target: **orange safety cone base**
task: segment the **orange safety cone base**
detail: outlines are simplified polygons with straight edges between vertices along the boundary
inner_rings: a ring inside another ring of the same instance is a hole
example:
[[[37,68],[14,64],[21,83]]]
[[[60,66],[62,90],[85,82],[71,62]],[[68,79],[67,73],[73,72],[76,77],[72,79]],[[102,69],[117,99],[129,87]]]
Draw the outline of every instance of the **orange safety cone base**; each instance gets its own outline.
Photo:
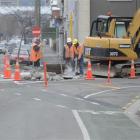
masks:
[[[4,79],[11,79],[11,73],[9,71],[5,76],[4,74]]]
[[[95,79],[90,71],[87,71],[86,76],[86,78],[84,79],[89,80],[95,80]]]
[[[15,72],[14,79],[16,81],[20,81],[21,79],[19,72]]]
[[[9,64],[5,64],[4,69],[4,79],[11,79],[11,69]]]
[[[16,62],[15,70],[14,79],[16,81],[20,81],[21,79],[20,71],[20,67],[18,62]]]
[[[135,73],[135,69],[131,69],[130,74],[130,78],[135,78],[136,77]]]
[[[93,78],[91,67],[91,63],[89,59],[88,63],[86,75],[85,79],[88,80],[95,80],[95,78]]]
[[[131,63],[130,76],[129,78],[131,79],[135,79],[136,77],[135,69],[134,62],[132,59]]]

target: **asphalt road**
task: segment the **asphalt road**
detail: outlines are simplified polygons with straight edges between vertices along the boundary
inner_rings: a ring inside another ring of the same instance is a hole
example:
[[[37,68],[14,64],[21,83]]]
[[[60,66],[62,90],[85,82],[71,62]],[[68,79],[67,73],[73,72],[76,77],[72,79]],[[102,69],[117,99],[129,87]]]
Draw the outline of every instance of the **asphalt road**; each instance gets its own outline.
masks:
[[[139,123],[140,121],[138,117],[133,116],[133,105],[139,101],[140,93],[139,91],[140,87],[139,79],[113,79],[111,85],[106,84],[106,79],[102,78],[97,79],[92,81],[80,80],[66,80],[54,82],[49,82],[47,89],[41,81],[27,81],[15,82],[11,80],[7,80],[0,78],[0,139],[3,140],[133,140],[140,140],[140,127]]]
[[[112,79],[112,83],[107,85],[107,79],[103,78],[98,78],[90,81],[82,79],[74,80],[69,80],[49,81],[48,87],[45,87],[43,81],[26,81],[14,82],[12,79],[8,80],[2,78],[3,74],[3,68],[2,59],[0,59],[0,127],[0,140],[140,140],[140,114],[139,116],[140,109],[140,78],[135,79],[131,79],[123,78],[125,79],[116,78]]]

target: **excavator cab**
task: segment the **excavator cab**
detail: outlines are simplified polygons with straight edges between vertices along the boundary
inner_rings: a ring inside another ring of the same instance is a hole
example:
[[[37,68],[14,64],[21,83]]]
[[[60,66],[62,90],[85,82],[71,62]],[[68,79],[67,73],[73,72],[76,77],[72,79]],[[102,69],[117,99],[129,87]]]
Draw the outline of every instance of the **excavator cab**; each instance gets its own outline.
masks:
[[[113,17],[101,15],[102,16],[98,16],[98,18],[92,22],[92,24],[90,32],[90,36],[86,38],[84,43],[85,47],[85,57],[87,57],[95,61],[102,59],[102,61],[112,59],[117,60],[118,57],[120,57],[124,60],[128,59],[125,54],[122,53],[120,48],[130,48],[131,41],[129,40],[131,39],[127,39],[127,31],[132,19],[132,17],[121,17],[113,16]],[[112,46],[113,44],[113,48]]]
[[[98,16],[98,18],[92,22],[90,33],[91,34],[89,35],[94,37],[99,35],[99,33],[106,33],[108,29],[106,28],[108,28],[107,23],[107,19],[108,21],[109,16],[100,15],[102,16]]]
[[[132,17],[118,17],[116,16],[112,17],[108,16],[100,15],[97,19],[93,21],[91,26],[90,35],[92,37],[98,37],[96,36],[105,37],[105,36],[109,37],[109,35],[113,37],[119,38],[122,37],[126,36],[127,30],[132,19]]]

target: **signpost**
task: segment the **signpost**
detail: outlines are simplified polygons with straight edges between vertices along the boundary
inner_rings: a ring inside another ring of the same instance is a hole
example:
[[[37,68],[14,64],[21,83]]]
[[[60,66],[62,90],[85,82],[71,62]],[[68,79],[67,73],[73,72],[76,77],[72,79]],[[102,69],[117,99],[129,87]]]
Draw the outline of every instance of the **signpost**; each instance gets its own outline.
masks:
[[[40,36],[41,32],[41,28],[38,26],[34,26],[32,29],[32,33],[34,37],[36,37]]]

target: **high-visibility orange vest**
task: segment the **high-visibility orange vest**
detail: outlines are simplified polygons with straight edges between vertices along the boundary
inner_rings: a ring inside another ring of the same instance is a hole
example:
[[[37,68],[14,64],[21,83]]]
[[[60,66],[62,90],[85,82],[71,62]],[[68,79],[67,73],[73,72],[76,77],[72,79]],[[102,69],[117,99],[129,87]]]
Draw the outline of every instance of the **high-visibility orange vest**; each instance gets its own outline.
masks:
[[[30,61],[35,62],[40,59],[42,58],[42,52],[40,47],[40,50],[36,52],[34,49],[34,46],[37,45],[33,43],[32,46],[30,56]]]
[[[80,59],[83,54],[83,47],[84,46],[80,45],[76,47],[74,45],[74,55],[79,57],[77,58]]]
[[[73,46],[69,47],[67,44],[65,47],[65,58],[74,58],[74,51]]]

